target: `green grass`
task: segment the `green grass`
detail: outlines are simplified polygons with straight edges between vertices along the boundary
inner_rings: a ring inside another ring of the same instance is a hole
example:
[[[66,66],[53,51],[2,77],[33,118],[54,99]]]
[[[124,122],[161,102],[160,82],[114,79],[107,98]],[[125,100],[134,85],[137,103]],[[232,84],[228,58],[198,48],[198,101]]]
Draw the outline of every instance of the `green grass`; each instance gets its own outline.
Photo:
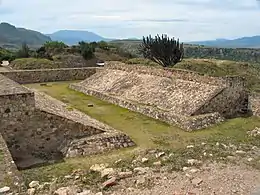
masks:
[[[108,154],[99,155],[83,158],[68,159],[63,163],[40,168],[25,171],[26,175],[30,178],[39,179],[44,177],[48,177],[52,174],[59,175],[63,175],[77,168],[87,168],[93,164],[96,163],[112,162],[121,158],[124,159],[132,159],[134,155],[141,151],[148,149],[160,148],[167,150],[183,152],[187,145],[194,144],[200,144],[201,142],[214,143],[218,142],[228,144],[228,143],[237,144],[245,143],[246,144],[260,146],[259,140],[247,136],[247,131],[251,130],[257,126],[260,126],[260,121],[258,117],[239,118],[228,120],[219,125],[202,130],[191,132],[186,132],[178,127],[172,126],[154,119],[148,117],[100,100],[94,97],[88,96],[70,89],[68,88],[69,82],[55,82],[43,87],[39,84],[30,84],[26,86],[35,88],[46,93],[55,98],[67,103],[69,108],[75,108],[102,122],[103,122],[129,135],[137,145],[134,149],[130,148],[118,151],[113,151]],[[193,154],[198,156],[203,150],[199,150]],[[88,107],[87,104],[93,104],[95,107]]]

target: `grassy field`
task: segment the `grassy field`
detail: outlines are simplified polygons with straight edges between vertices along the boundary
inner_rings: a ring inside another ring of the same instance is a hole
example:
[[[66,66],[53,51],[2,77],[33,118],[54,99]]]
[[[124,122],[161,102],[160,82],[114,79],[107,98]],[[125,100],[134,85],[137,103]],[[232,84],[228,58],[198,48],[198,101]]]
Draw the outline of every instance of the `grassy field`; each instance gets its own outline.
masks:
[[[28,87],[35,88],[52,96],[66,103],[71,107],[79,110],[98,120],[107,124],[129,135],[137,145],[137,147],[118,151],[113,151],[108,154],[92,156],[93,157],[69,159],[62,163],[45,167],[24,171],[25,175],[31,178],[40,180],[54,173],[57,175],[63,175],[72,170],[83,167],[87,168],[93,164],[96,163],[112,162],[119,159],[131,158],[140,151],[150,149],[159,148],[172,151],[185,156],[185,149],[187,145],[194,144],[199,144],[203,142],[211,143],[215,144],[217,142],[228,144],[230,143],[235,144],[248,144],[260,146],[258,139],[247,137],[247,131],[251,130],[257,126],[260,126],[260,121],[258,117],[240,118],[232,119],[213,127],[202,130],[191,132],[186,132],[176,127],[168,125],[164,123],[148,117],[100,100],[72,90],[68,88],[69,82],[57,82],[55,83],[50,83],[46,86],[42,86],[39,84],[31,84],[26,86]],[[189,156],[195,156],[201,154],[202,150],[193,151],[193,153]],[[88,107],[87,104],[93,104],[95,107]],[[211,151],[216,154],[224,151]]]

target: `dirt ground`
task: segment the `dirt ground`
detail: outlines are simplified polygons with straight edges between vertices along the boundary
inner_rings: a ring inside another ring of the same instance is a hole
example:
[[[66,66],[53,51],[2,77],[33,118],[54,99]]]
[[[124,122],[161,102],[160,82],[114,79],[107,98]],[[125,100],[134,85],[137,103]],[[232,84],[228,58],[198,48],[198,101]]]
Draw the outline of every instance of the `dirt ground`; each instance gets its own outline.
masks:
[[[120,195],[124,194],[135,195],[214,195],[212,194],[221,195],[231,195],[235,194],[242,195],[260,195],[260,171],[254,169],[245,165],[219,164],[215,163],[205,165],[200,168],[197,173],[194,173],[196,169],[195,169],[181,173],[180,172],[168,173],[150,173],[146,175],[142,175],[127,179],[119,183],[119,186],[116,187],[115,191],[110,192],[107,194]],[[153,180],[151,188],[146,188],[138,187],[138,184],[147,182]]]

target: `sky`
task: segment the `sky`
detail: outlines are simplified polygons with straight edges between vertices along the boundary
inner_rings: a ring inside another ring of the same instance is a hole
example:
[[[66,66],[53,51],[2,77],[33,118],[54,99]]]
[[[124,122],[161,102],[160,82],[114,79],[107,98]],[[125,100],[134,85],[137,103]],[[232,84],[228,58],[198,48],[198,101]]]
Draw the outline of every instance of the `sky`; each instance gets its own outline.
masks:
[[[140,38],[147,35],[166,34],[172,37],[180,38],[181,41],[188,41],[207,40],[221,38],[233,39],[238,37],[260,35],[260,0],[93,0],[11,0],[0,0],[0,22],[8,22],[18,27],[22,27],[39,31],[45,33],[51,33],[56,31],[65,29],[74,30],[87,30],[98,34],[107,38]]]

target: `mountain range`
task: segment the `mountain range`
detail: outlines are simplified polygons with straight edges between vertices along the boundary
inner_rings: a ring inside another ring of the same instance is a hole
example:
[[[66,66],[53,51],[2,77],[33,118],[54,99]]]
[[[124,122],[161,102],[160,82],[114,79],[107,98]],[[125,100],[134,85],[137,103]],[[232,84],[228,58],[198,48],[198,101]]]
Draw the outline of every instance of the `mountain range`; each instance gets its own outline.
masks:
[[[43,34],[39,32],[23,28],[18,28],[10,24],[6,23],[0,23],[0,47],[11,49],[16,49],[20,47],[23,43],[27,43],[30,47],[34,48],[38,48],[47,41],[61,41],[68,45],[72,45],[77,44],[81,41],[90,42],[97,41],[95,42],[102,41],[111,41],[113,40],[101,36],[92,32],[79,30],[62,30],[55,32],[51,34]],[[244,37],[236,39],[231,40],[227,39],[220,39],[204,41],[199,41],[187,42],[187,44],[191,44],[202,45],[212,47],[237,48],[260,48],[260,36],[253,36],[249,37]],[[132,40],[139,40],[135,38],[125,39],[129,41]]]
[[[103,37],[92,32],[87,31],[73,30],[62,30],[46,35],[48,36],[54,41],[61,41],[68,45],[74,45],[81,41],[90,42],[97,41],[95,42],[104,41],[110,41],[110,39],[107,39]]]
[[[195,44],[207,46],[214,47],[232,48],[260,48],[260,36],[252,36],[250,37],[243,37],[231,40],[227,39],[220,39],[204,41],[199,41],[189,42],[189,44]]]
[[[30,47],[35,48],[39,47],[47,41],[51,41],[51,38],[41,33],[36,31],[30,30],[23,28],[17,28],[14,26],[10,24],[6,23],[1,23],[0,26],[0,47],[2,47],[10,49],[16,49],[16,48],[21,46],[23,43],[27,43]]]

